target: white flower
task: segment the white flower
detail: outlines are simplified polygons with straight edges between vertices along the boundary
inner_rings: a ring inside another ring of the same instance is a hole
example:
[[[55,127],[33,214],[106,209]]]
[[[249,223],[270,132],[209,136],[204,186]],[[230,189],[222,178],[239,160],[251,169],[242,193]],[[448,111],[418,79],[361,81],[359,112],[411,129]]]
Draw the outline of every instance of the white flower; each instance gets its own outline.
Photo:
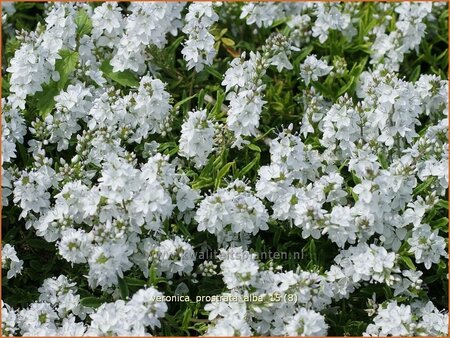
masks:
[[[121,37],[119,42],[116,46],[116,51],[111,61],[114,72],[122,71],[129,69],[142,74],[146,67],[145,64],[148,58],[145,52],[146,46],[151,45],[161,48],[167,43],[167,34],[177,35],[177,31],[181,24],[181,13],[186,3],[168,3],[146,2],[131,3],[127,10],[132,13],[124,19],[124,28],[125,32]]]
[[[151,76],[147,75],[141,79],[137,94],[134,97],[135,104],[132,109],[136,116],[137,114],[135,123],[137,128],[133,137],[132,140],[139,142],[142,137],[146,137],[150,134],[162,132],[169,116],[172,107],[169,102],[170,94],[165,91],[165,85],[160,79],[153,79]]]
[[[137,334],[132,331],[131,325],[132,327],[133,322],[128,314],[129,309],[123,300],[119,300],[114,303],[104,303],[97,309],[95,313],[90,314],[91,323],[86,333],[87,336],[115,335],[119,336]]]
[[[261,201],[251,193],[246,185],[241,181],[235,181],[225,189],[220,189],[214,194],[203,199],[196,213],[195,219],[198,223],[198,231],[206,231],[218,235],[227,232],[239,233],[243,232],[256,234],[260,230],[268,230],[268,224],[267,226],[268,216],[267,211]]]
[[[17,335],[18,328],[17,327],[17,316],[16,311],[7,304],[2,301],[2,335],[8,336],[12,336]]]
[[[396,301],[388,303],[386,306],[380,306],[377,315],[374,319],[374,324],[369,324],[369,325],[363,335],[385,336],[389,335],[396,336],[401,336],[414,335],[413,323],[413,319],[410,306],[402,304],[398,306]]]
[[[408,239],[408,242],[411,246],[409,252],[414,253],[416,262],[419,263],[424,263],[426,269],[430,269],[433,263],[440,263],[440,256],[447,257],[445,238],[438,236],[439,229],[432,231],[430,226],[426,224],[417,226],[413,229],[412,238]]]
[[[223,336],[227,337],[232,336],[252,336],[253,334],[251,328],[247,322],[242,318],[229,317],[220,319],[216,322],[214,326],[209,328],[205,336]]]
[[[181,275],[188,274],[192,271],[195,259],[195,254],[191,245],[178,236],[173,239],[168,239],[163,241],[156,247],[152,250],[154,257],[150,256],[150,262],[154,262],[156,264],[158,273],[165,273],[169,279],[175,274]]]
[[[76,322],[76,317],[72,316],[63,319],[61,326],[58,328],[57,335],[60,336],[84,336],[84,335],[86,331],[86,326],[82,323],[84,322]]]
[[[133,314],[133,319],[145,326],[150,326],[152,329],[161,325],[159,319],[164,316],[168,309],[167,304],[164,302],[157,301],[158,297],[162,297],[164,295],[162,293],[151,287],[150,288],[142,289],[135,293],[131,299],[128,303],[127,306]]]
[[[59,252],[63,258],[70,262],[75,263],[83,263],[87,262],[90,252],[91,241],[86,233],[81,229],[66,229],[61,234],[61,240],[58,245]]]
[[[188,70],[195,67],[195,71],[201,71],[205,65],[211,65],[216,54],[216,51],[214,45],[214,36],[208,31],[212,24],[220,18],[218,16],[214,11],[212,3],[203,2],[199,3],[190,3],[188,12],[185,17],[186,23],[182,30],[188,37],[181,52],[184,58],[187,62],[187,66]]]
[[[77,293],[76,283],[72,282],[65,275],[61,275],[57,279],[56,277],[45,279],[42,285],[38,290],[40,292],[39,301],[43,302],[47,302],[54,306],[57,311],[60,318],[63,318],[67,316],[69,312],[77,315],[81,314],[80,309],[80,297]]]
[[[303,79],[307,86],[311,81],[318,81],[319,77],[325,76],[330,73],[333,68],[332,66],[328,66],[326,62],[317,59],[315,55],[309,55],[305,60],[300,67],[300,75]]]
[[[123,35],[124,23],[121,12],[121,8],[116,2],[112,2],[108,3],[104,3],[100,6],[94,8],[92,16],[92,36],[98,46],[107,46],[111,48],[118,44],[120,36]]]
[[[49,82],[55,70],[55,61],[61,58],[58,53],[64,47],[72,49],[75,47],[76,25],[74,21],[74,17],[75,9],[74,4],[66,3],[68,4],[55,4],[48,13],[45,19],[46,23],[46,28],[43,33],[31,35],[30,40],[23,43],[19,49],[15,52],[14,56],[11,60],[7,72],[11,73],[10,83],[11,87],[10,91],[15,94],[15,99],[12,103],[13,107],[25,108],[25,100],[27,96],[42,90],[42,85]]]
[[[18,314],[18,325],[23,335],[31,335],[36,334],[37,330],[55,330],[56,328],[55,322],[58,318],[58,314],[54,311],[49,303],[41,302],[43,303],[32,303],[29,308],[20,310]]]
[[[23,139],[26,133],[25,121],[23,117],[17,109],[12,107],[11,102],[10,104],[11,97],[7,100],[3,97],[1,102],[2,110],[2,165],[9,162],[16,157],[16,142],[23,143]]]
[[[181,130],[181,135],[179,143],[180,145],[180,149],[179,154],[184,157],[193,158],[197,168],[201,168],[206,164],[209,154],[214,150],[214,141],[215,131],[213,123],[208,120],[206,109],[201,110],[195,110],[188,113],[188,118],[183,124]]]
[[[288,324],[286,326],[286,334],[290,336],[322,336],[327,334],[327,330],[328,326],[325,322],[325,318],[320,314],[312,310],[308,310],[304,308],[300,308],[298,312],[292,318],[288,320]]]
[[[15,246],[9,245],[11,244],[6,244],[2,246],[2,269],[8,269],[7,275],[7,279],[10,279],[21,273],[23,269],[23,264],[24,262],[18,258],[17,253],[14,247]]]
[[[255,255],[251,254],[243,249],[242,247],[235,247],[227,250],[221,249],[219,258],[222,260],[220,267],[222,271],[223,279],[229,290],[241,286],[250,286],[255,279],[255,277],[258,271],[258,265],[255,259]]]
[[[106,243],[100,246],[93,246],[91,255],[88,259],[89,269],[88,281],[90,286],[94,288],[99,285],[103,288],[109,287],[118,283],[118,277],[123,278],[123,273],[131,268],[132,264],[128,258],[131,253],[127,244],[122,242],[113,243]]]
[[[241,12],[240,19],[245,18],[248,25],[250,25],[255,23],[258,28],[265,27],[270,27],[275,20],[285,17],[288,14],[284,11],[289,9],[288,8],[287,4],[278,4],[267,2],[268,3],[260,2],[262,3],[246,3],[243,7]]]
[[[420,303],[418,309],[421,316],[421,320],[418,324],[419,328],[425,331],[429,335],[444,336],[448,336],[448,324],[449,318],[447,313],[440,311],[435,307],[431,301],[429,301],[424,306]]]

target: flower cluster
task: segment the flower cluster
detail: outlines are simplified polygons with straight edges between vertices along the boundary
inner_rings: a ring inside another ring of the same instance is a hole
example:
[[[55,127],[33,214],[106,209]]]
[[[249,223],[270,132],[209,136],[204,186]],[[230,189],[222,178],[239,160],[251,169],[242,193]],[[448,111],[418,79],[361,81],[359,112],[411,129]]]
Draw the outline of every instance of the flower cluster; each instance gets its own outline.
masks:
[[[448,49],[448,4],[442,3],[201,2],[12,3],[3,5],[2,104],[2,336],[341,336],[443,336],[448,335],[448,97],[447,61]]]
[[[187,69],[195,68],[195,71],[201,71],[205,65],[211,65],[216,53],[214,46],[214,36],[207,30],[211,25],[219,19],[218,15],[214,12],[213,3],[205,3],[192,3],[189,7],[189,11],[185,17],[186,23],[182,30],[186,34],[190,37],[186,40],[184,48],[181,52],[187,62]]]
[[[156,301],[162,294],[153,288],[142,289],[135,293],[129,301],[118,300],[110,303],[104,303],[96,309],[79,305],[80,296],[77,292],[76,284],[72,282],[63,274],[58,277],[46,279],[39,289],[39,301],[33,303],[27,308],[16,311],[3,302],[2,311],[3,318],[2,327],[3,333],[10,335],[19,333],[24,336],[30,335],[43,336],[71,336],[136,335],[145,335],[148,328],[160,327],[161,323],[159,319],[164,316],[167,311],[167,303]],[[90,317],[90,325],[85,325],[78,320]]]
[[[10,279],[14,277],[18,274],[20,274],[23,268],[23,260],[18,259],[17,253],[14,247],[9,244],[5,244],[2,248],[2,269],[7,269],[7,278]]]

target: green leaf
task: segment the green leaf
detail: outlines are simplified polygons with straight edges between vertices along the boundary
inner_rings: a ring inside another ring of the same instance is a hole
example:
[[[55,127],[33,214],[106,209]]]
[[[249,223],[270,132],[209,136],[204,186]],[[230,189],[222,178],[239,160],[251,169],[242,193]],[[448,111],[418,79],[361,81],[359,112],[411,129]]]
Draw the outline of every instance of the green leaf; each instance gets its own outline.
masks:
[[[389,164],[384,153],[379,153],[378,155],[378,159],[383,169],[388,169],[389,165]]]
[[[35,97],[37,101],[36,107],[39,112],[39,115],[44,118],[47,114],[51,112],[55,104],[54,97],[60,93],[55,82],[51,82],[50,84],[43,86],[43,91],[35,93]]]
[[[201,88],[198,94],[197,105],[198,103],[198,109],[202,109],[204,104],[204,100],[206,93],[205,89]]]
[[[182,324],[182,328],[183,330],[187,330],[189,326],[190,321],[192,317],[192,310],[189,308],[187,308],[184,313],[183,316]]]
[[[351,174],[353,181],[356,184],[354,185],[359,184],[361,183],[361,180],[352,170]]]
[[[87,12],[84,8],[82,8],[78,10],[78,11],[75,18],[75,23],[77,27],[77,35],[78,37],[82,37],[84,35],[89,35],[93,28],[92,21]]]
[[[351,76],[350,80],[342,87],[341,88],[338,92],[336,96],[337,99],[339,97],[348,91],[351,88],[355,81],[355,77]]]
[[[170,150],[171,151],[166,152],[167,155],[172,156],[178,153],[179,149],[179,147],[177,144],[175,147]]]
[[[413,82],[417,81],[420,75],[421,69],[421,64],[417,65],[411,73],[410,77],[409,78],[411,82]]]
[[[273,131],[275,130],[275,128],[271,128],[268,130],[263,134],[257,137],[252,141],[255,142],[256,142],[263,139],[269,134]]]
[[[257,152],[261,152],[261,151],[260,147],[254,144],[249,144],[248,147],[249,149]]]
[[[128,299],[129,295],[129,290],[127,282],[122,278],[119,278],[118,283],[119,288],[122,300],[123,299]]]
[[[221,39],[222,43],[226,46],[231,47],[235,46],[235,42],[231,39],[224,37],[222,38]]]
[[[60,78],[58,82],[52,81],[50,83],[43,85],[43,89],[35,94],[35,99],[37,100],[36,107],[39,112],[40,117],[44,117],[53,110],[55,104],[54,97],[58,95],[61,90],[65,89],[68,81],[69,76],[75,69],[77,65],[79,56],[76,51],[65,50],[61,50],[58,54],[62,57],[55,61],[55,70],[60,74]]]
[[[311,261],[311,263],[316,264],[317,264],[317,254],[316,245],[314,240],[310,239],[308,243],[309,245],[309,254]]]
[[[212,186],[214,182],[215,181],[211,178],[200,178],[192,183],[192,188],[197,190]]]
[[[259,164],[260,158],[259,152],[256,157],[242,169],[239,173],[239,177],[242,178],[254,167],[258,164]]]
[[[236,162],[230,162],[226,164],[222,167],[217,174],[217,176],[215,182],[215,188],[217,189],[220,185],[221,179],[227,174],[229,170],[235,163]]]
[[[176,110],[184,104],[191,100],[197,96],[197,94],[194,94],[194,95],[187,97],[176,103],[173,108],[174,112]]]
[[[30,261],[30,267],[34,270],[40,272],[42,271],[42,263],[37,260],[34,260]]]
[[[412,260],[407,256],[402,256],[400,257],[402,261],[406,264],[406,266],[412,270],[416,270],[416,268]]]
[[[413,193],[414,197],[415,196],[426,190],[429,186],[430,187],[435,180],[435,177],[430,177],[423,182],[414,188]]]
[[[350,193],[350,194],[353,198],[356,203],[359,200],[359,196],[355,193],[351,187],[348,188],[348,189]]]
[[[219,72],[211,67],[212,66],[208,66],[206,67],[205,68],[205,69],[207,72],[215,77],[220,80],[223,80],[223,75]]]
[[[430,226],[431,225],[433,229],[438,229],[446,233],[448,233],[448,219],[447,217],[443,217],[439,219],[439,220],[431,222]]]
[[[133,287],[141,287],[146,285],[147,284],[146,281],[138,279],[139,278],[127,277],[126,276],[123,278],[125,282],[126,282],[128,286]]]
[[[436,206],[439,208],[443,208],[447,210],[448,210],[448,201],[440,200],[436,203]]]
[[[103,72],[104,76],[121,85],[125,87],[137,87],[139,86],[139,82],[137,78],[132,72],[128,70],[120,72],[113,72],[113,68],[111,65],[109,60],[105,60],[102,64],[100,68],[101,71]]]
[[[423,279],[423,280],[426,284],[430,284],[440,279],[439,275],[430,275],[432,276],[428,276],[424,278]]]
[[[104,301],[98,298],[94,297],[85,297],[80,300],[81,305],[91,308],[97,308],[103,304],[104,302]]]
[[[366,57],[359,62],[360,63],[354,65],[348,74],[355,77],[355,79],[358,79],[359,76],[362,72],[363,71],[368,60],[368,58]]]
[[[191,238],[191,235],[185,225],[181,222],[180,221],[177,225],[176,223],[176,228],[178,228],[182,233],[185,238]]]
[[[177,48],[179,47],[182,42],[185,38],[184,36],[180,36],[170,44],[171,45],[167,47],[166,50],[169,53],[175,53]]]
[[[275,248],[278,248],[278,244],[281,237],[282,229],[282,227],[277,225],[277,228],[274,235],[273,239],[273,243]]]
[[[59,72],[60,76],[57,87],[59,90],[64,89],[67,83],[69,75],[75,70],[79,59],[79,54],[75,51],[65,50],[61,50],[59,53],[62,59],[58,59],[55,64],[55,69]]]
[[[156,285],[158,283],[158,279],[156,271],[156,267],[153,263],[150,267],[149,272],[149,278],[148,280],[150,285]]]
[[[333,99],[334,99],[334,94],[332,90],[326,86],[321,83],[317,81],[313,81],[312,84],[317,90],[319,90],[322,95],[328,98]]]
[[[212,109],[210,115],[213,117],[220,118],[225,113],[222,113],[222,105],[224,101],[225,97],[225,93],[222,90],[218,89],[216,95],[216,101],[213,108]]]
[[[313,51],[314,47],[311,45],[308,46],[303,48],[302,48],[300,53],[295,59],[293,63],[294,66],[299,65],[303,59],[304,59]]]
[[[164,152],[169,150],[177,146],[177,143],[175,142],[164,142],[166,143],[161,143],[158,148],[158,152]]]

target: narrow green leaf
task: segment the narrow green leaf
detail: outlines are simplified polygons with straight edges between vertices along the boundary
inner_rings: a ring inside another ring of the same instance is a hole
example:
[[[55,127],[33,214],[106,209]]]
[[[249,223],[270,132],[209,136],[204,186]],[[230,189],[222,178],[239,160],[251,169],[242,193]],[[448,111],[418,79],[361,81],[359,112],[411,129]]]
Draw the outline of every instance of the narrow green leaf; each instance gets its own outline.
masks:
[[[125,275],[124,279],[128,286],[133,287],[141,287],[146,285],[147,284],[146,281],[131,277],[126,277]]]
[[[89,35],[93,28],[92,21],[87,12],[84,8],[82,8],[78,10],[78,11],[75,18],[75,23],[77,27],[77,37],[81,37],[85,35]]]
[[[190,321],[192,317],[192,310],[189,308],[187,308],[184,313],[183,316],[182,324],[182,328],[183,330],[187,330],[189,326]]]
[[[127,282],[122,278],[119,278],[118,283],[119,288],[121,296],[121,298],[125,300],[128,299],[129,295],[129,290]]]
[[[207,72],[215,77],[220,80],[223,80],[223,77],[221,73],[209,66],[205,67],[205,69]]]
[[[125,87],[135,87],[139,86],[139,82],[137,78],[132,72],[128,70],[121,72],[113,72],[113,68],[111,65],[109,60],[105,60],[100,67],[100,70],[103,72],[104,76],[121,85]]]
[[[156,271],[156,267],[153,263],[150,267],[149,272],[149,278],[148,280],[150,285],[156,285],[158,281],[158,279]]]
[[[389,165],[389,164],[384,153],[380,152],[378,155],[378,159],[383,169],[388,169]]]
[[[435,180],[435,177],[429,177],[423,182],[414,188],[413,193],[414,197],[415,196],[426,190],[429,186],[430,187]]]
[[[334,99],[334,94],[332,90],[326,86],[321,83],[317,81],[313,81],[312,84],[317,90],[319,90],[322,95],[328,98],[333,99]]]
[[[411,82],[413,82],[417,81],[420,75],[421,69],[421,64],[417,65],[411,73],[410,77],[409,78]]]
[[[226,46],[231,47],[235,46],[235,42],[232,39],[224,37],[222,38],[221,39],[222,43]]]
[[[212,186],[214,182],[215,181],[211,178],[201,178],[198,180],[193,182],[192,184],[192,188],[197,190]]]
[[[175,110],[182,106],[182,105],[196,97],[199,94],[194,94],[194,95],[187,97],[183,99],[175,104],[173,110]]]
[[[433,229],[438,229],[446,233],[448,233],[448,219],[447,217],[443,217],[438,220],[434,222],[430,222],[432,223],[430,224]]]
[[[104,301],[98,298],[94,297],[85,297],[80,300],[81,305],[86,306],[84,307],[94,308],[94,309],[99,307],[100,306],[104,303]]]
[[[312,45],[309,45],[309,46],[302,48],[300,53],[294,60],[293,64],[294,66],[298,65],[311,53],[314,48]]]
[[[400,257],[402,261],[406,264],[406,266],[412,270],[416,270],[416,268],[412,260],[407,256],[402,256]]]
[[[275,130],[275,128],[271,128],[264,133],[265,134],[260,135],[253,140],[253,142],[256,142],[262,139],[263,139],[269,134],[273,131]]]
[[[222,111],[222,105],[224,101],[225,97],[225,93],[221,90],[218,90],[216,96],[216,102],[214,105],[214,106],[211,111],[211,115],[215,117],[218,117],[222,115],[221,113]]]
[[[215,182],[215,188],[217,189],[220,185],[220,183],[223,177],[227,174],[229,170],[232,166],[234,163],[235,162],[230,162],[226,164],[222,167],[217,174]]]
[[[447,210],[448,210],[448,201],[443,200],[439,200],[436,204],[437,207],[439,208],[443,208]]]
[[[249,144],[248,147],[249,149],[257,152],[261,152],[261,148],[258,146],[254,144]]]
[[[352,86],[354,83],[355,78],[352,75],[350,79],[342,88],[341,86],[341,88],[338,92],[336,96],[337,99],[339,97],[348,91]]]
[[[242,178],[254,167],[258,164],[260,160],[260,157],[259,152],[256,157],[242,169],[239,173],[239,177]]]

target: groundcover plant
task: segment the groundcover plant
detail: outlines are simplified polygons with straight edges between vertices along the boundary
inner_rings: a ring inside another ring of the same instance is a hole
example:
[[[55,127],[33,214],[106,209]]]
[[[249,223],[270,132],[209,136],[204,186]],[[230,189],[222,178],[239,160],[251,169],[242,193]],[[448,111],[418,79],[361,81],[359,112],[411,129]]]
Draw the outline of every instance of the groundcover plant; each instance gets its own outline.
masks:
[[[447,246],[448,220],[448,64],[447,3],[258,3],[99,2],[93,3],[3,3],[2,104],[2,335],[64,336],[197,335],[227,336],[282,335],[448,335]]]

